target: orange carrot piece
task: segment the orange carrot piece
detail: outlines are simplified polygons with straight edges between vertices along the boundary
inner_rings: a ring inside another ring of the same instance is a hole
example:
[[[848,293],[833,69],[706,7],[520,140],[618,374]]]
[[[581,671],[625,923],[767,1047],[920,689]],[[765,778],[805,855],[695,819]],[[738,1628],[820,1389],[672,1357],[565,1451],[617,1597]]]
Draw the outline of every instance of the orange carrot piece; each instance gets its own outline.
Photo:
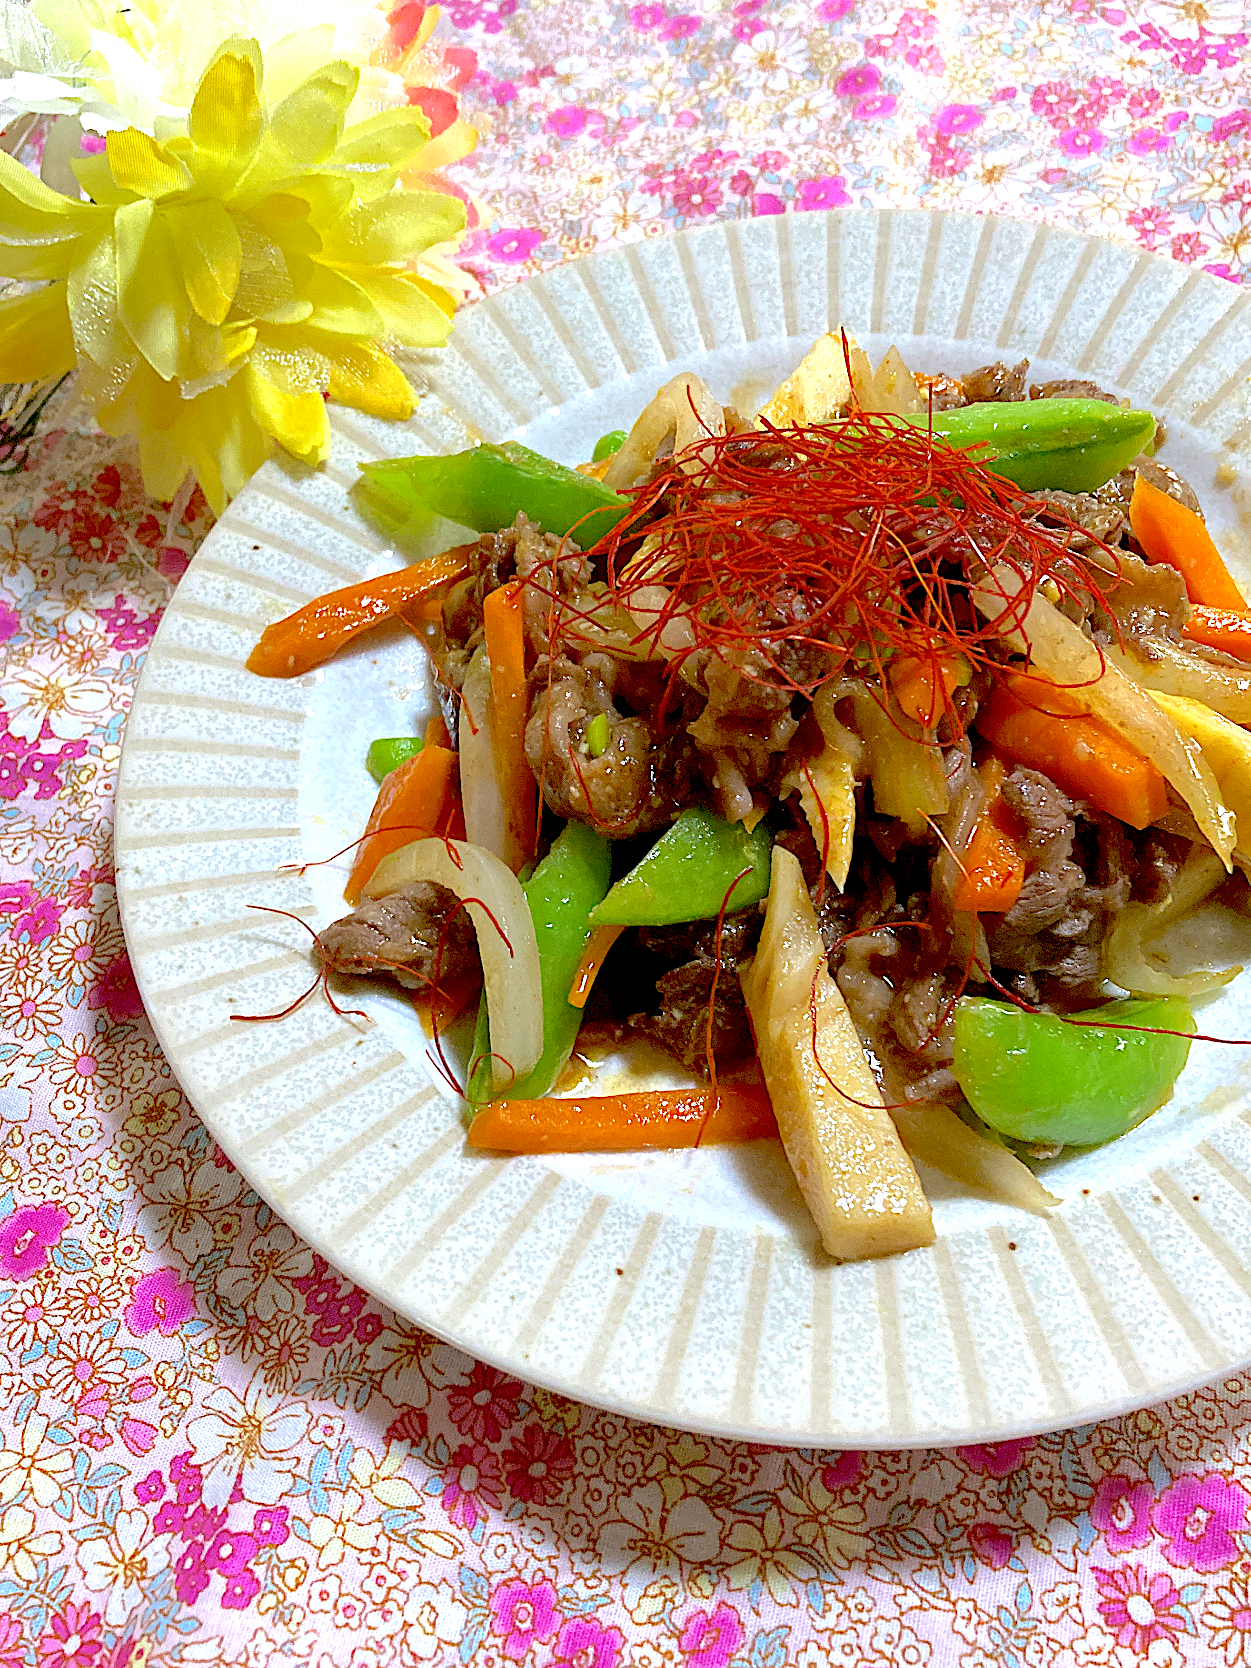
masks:
[[[1182,573],[1191,602],[1232,610],[1243,610],[1247,603],[1231,575],[1202,518],[1186,506],[1137,475],[1129,511],[1132,534],[1150,560],[1168,563]]]
[[[1024,883],[1025,863],[1018,846],[1016,821],[1002,797],[1001,789],[1006,770],[1002,760],[992,756],[979,769],[986,791],[986,802],[962,859],[962,871],[955,887],[953,900],[958,911],[1006,913],[1018,899]]]
[[[451,832],[453,779],[457,756],[448,749],[427,746],[387,775],[381,785],[343,895],[355,907],[364,888],[382,858],[414,841]]]
[[[451,748],[452,744],[450,734],[441,712],[436,711],[428,722],[424,736],[423,745],[427,747],[433,747]]]
[[[1251,610],[1232,610],[1195,603],[1192,607],[1190,618],[1182,628],[1182,635],[1187,639],[1221,651],[1242,661],[1251,661]]]
[[[461,576],[468,568],[464,555],[452,551],[368,581],[327,593],[266,628],[246,663],[249,671],[264,677],[293,677],[319,666],[357,635],[401,612],[431,590]]]
[[[627,929],[623,926],[602,926],[593,929],[588,938],[569,990],[567,999],[570,1006],[583,1009],[593,984],[608,953],[619,936]]]
[[[527,705],[522,585],[515,581],[488,594],[483,605],[485,640],[491,670],[492,734],[496,771],[507,813],[509,838],[516,860],[512,865],[517,870],[533,853],[536,816],[536,782],[525,753],[525,729]]]
[[[974,727],[1000,752],[1016,763],[1042,771],[1073,797],[1088,799],[1098,808],[1141,830],[1167,813],[1167,788],[1162,774],[1115,731],[1088,714],[1049,710],[1033,692],[1049,688],[1043,679],[1011,676],[997,684],[988,700],[978,709]],[[1040,698],[1053,708],[1076,704],[1081,692],[1050,686],[1052,693]]]
[[[933,728],[946,710],[953,692],[962,681],[967,681],[967,665],[962,656],[955,654],[941,654],[931,659],[905,655],[892,661],[888,669],[888,679],[898,704],[904,713],[927,729]]]
[[[466,1137],[471,1147],[504,1152],[527,1153],[657,1150],[776,1137],[777,1126],[764,1083],[721,1084],[717,1089],[663,1090],[604,1097],[500,1101],[485,1106],[474,1119]]]

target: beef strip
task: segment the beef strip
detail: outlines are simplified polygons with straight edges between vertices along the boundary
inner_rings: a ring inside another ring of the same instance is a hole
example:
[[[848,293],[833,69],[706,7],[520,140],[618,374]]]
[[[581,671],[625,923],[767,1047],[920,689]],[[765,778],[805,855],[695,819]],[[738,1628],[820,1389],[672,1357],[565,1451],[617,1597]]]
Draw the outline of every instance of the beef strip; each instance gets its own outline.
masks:
[[[553,574],[561,594],[587,585],[592,570],[585,554],[528,521],[520,512],[511,527],[483,535],[473,544],[459,547],[448,554],[464,554],[471,562],[471,572],[449,589],[443,604],[441,627],[433,652],[441,680],[457,693],[460,689],[471,657],[484,640],[482,607],[487,594],[518,577],[528,582],[522,597],[527,635],[533,650],[546,649],[546,622]]]
[[[1120,405],[1118,397],[1103,390],[1093,382],[1079,379],[1060,379],[1030,386],[1029,399],[1092,399]]]
[[[672,965],[655,980],[658,1001],[652,1011],[631,1015],[629,1026],[681,1059],[688,1068],[703,1074],[707,1069],[709,1003],[712,999],[712,1044],[717,1067],[726,1067],[751,1056],[754,1047],[738,974],[739,965],[754,952],[763,921],[760,912],[754,908],[725,916],[721,938],[718,974],[716,924],[706,921],[639,930],[640,947]]]
[[[1148,482],[1198,513],[1202,513],[1198,497],[1188,482],[1169,467],[1141,453],[1132,460],[1131,464],[1098,489],[1094,495],[1099,501],[1120,508],[1127,516],[1137,474],[1142,474]]]
[[[648,718],[623,713],[613,702],[614,664],[607,656],[588,654],[577,660],[563,655],[551,662],[545,654],[537,660],[529,679],[530,703],[525,735],[526,755],[548,805],[558,816],[590,821],[609,838],[620,839],[664,828],[691,795],[694,772],[693,746],[681,729],[659,737]],[[586,742],[587,726],[600,713],[608,722],[608,744],[600,755],[592,758]]]
[[[1001,361],[978,368],[961,379],[967,403],[996,402],[1017,402],[1025,399],[1025,383],[1030,363],[1026,358],[1011,368]]]
[[[319,950],[322,966],[329,972],[358,977],[389,976],[407,988],[429,991],[434,987],[436,972],[443,988],[474,975],[478,963],[474,927],[453,892],[435,883],[416,882],[380,898],[366,900],[356,911],[332,923],[320,933]]]
[[[1112,818],[1074,802],[1041,773],[1018,766],[1003,783],[1004,801],[1023,823],[1027,868],[1019,899],[987,936],[994,967],[1043,976],[1063,993],[1096,993],[1099,980],[1099,951],[1111,914],[1124,906],[1130,896],[1132,849],[1122,825]]]

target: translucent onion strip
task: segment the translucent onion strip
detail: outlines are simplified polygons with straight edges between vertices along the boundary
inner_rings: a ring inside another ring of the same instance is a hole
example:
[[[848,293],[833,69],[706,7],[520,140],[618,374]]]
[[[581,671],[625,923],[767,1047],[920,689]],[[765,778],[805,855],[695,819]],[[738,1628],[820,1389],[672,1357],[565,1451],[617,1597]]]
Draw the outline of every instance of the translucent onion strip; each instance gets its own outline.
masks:
[[[1074,688],[1094,716],[1119,733],[1157,768],[1189,808],[1200,830],[1228,870],[1235,841],[1235,824],[1198,745],[1185,736],[1155,702],[1075,625],[1036,591],[1024,612],[1018,612],[1024,586],[1020,575],[1009,563],[1000,563],[971,594],[976,607],[991,621],[1005,621],[1004,640],[1029,657],[1034,670],[1061,687]]]
[[[683,372],[660,389],[635,422],[622,446],[613,458],[603,478],[604,485],[615,490],[634,484],[650,467],[660,447],[672,437],[674,457],[699,441],[725,432],[724,411],[700,377]],[[692,468],[700,466],[697,455],[691,464]]]
[[[532,918],[520,883],[508,867],[492,853],[470,843],[429,839],[412,843],[382,859],[363,895],[378,898],[421,880],[441,885],[467,901],[466,907],[477,936],[487,1002],[496,1082],[507,1083],[509,1067],[518,1079],[531,1072],[539,1059],[543,1044],[543,1018],[538,948]]]

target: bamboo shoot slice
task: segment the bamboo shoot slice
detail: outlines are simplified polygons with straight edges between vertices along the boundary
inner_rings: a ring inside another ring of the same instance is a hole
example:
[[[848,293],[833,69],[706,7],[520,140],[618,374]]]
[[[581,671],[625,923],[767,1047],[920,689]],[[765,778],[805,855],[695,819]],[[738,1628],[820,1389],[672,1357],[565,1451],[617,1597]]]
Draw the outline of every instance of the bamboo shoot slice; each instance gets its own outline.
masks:
[[[740,973],[762,1067],[784,1146],[827,1253],[839,1260],[883,1256],[930,1244],[934,1237],[930,1208],[879,1091],[851,1016],[826,966],[825,953],[799,863],[792,853],[775,845],[766,917],[757,955]]]

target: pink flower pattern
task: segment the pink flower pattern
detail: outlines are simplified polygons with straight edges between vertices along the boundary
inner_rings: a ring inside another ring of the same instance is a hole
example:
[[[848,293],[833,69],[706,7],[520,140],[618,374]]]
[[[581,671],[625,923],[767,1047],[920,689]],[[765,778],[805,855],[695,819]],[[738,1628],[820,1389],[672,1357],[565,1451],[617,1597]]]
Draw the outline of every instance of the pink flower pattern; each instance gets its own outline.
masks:
[[[121,725],[163,605],[210,524],[198,493],[179,516],[145,498],[134,456],[84,423],[67,390],[53,401],[20,473],[0,475],[6,541],[0,568],[0,835],[0,956],[56,1019],[2,1057],[6,1179],[0,1179],[0,1306],[14,1305],[33,1340],[0,1362],[0,1437],[11,1454],[45,1418],[40,1487],[0,1506],[0,1549],[30,1518],[42,1548],[39,1579],[0,1592],[0,1668],[126,1668],[174,1659],[401,1668],[412,1660],[514,1663],[529,1668],[719,1667],[854,1662],[1244,1663],[1251,1660],[1250,1379],[1241,1375],[1152,1411],[1087,1429],[933,1454],[789,1452],[659,1430],[564,1401],[421,1336],[316,1256],[275,1277],[263,1315],[240,1292],[251,1246],[275,1226],[184,1103],[144,1014],[118,921],[110,834]],[[688,226],[845,206],[940,206],[1071,225],[1244,282],[1251,259],[1251,30],[1192,27],[1179,0],[937,7],[886,0],[610,0],[593,10],[569,0],[445,0],[445,78],[421,105],[437,130],[459,109],[484,135],[477,154],[448,172],[485,210],[462,259],[485,293],[590,251]],[[111,702],[86,738],[25,734],[4,667],[104,679]],[[252,1444],[262,1432],[274,1465],[205,1504],[216,1443]],[[125,1533],[145,1571],[122,1595],[99,1584]],[[197,1173],[229,1183],[201,1213],[170,1205]],[[392,24],[416,34],[427,8],[405,0]]]

